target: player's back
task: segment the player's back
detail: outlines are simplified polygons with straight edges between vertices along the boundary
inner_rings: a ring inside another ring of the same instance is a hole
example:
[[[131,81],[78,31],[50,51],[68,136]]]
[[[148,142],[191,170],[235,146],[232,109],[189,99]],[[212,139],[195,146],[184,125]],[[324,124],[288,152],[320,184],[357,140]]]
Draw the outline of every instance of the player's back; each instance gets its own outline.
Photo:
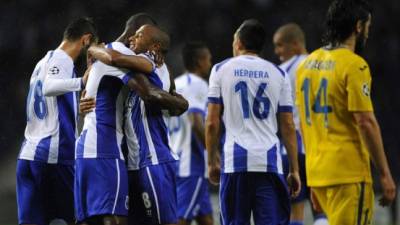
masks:
[[[371,79],[367,63],[360,57],[349,50],[344,48],[329,50],[321,48],[309,55],[301,64],[297,72],[296,93],[296,100],[299,107],[302,132],[307,153],[307,174],[309,185],[316,186],[366,181],[371,181],[370,175],[369,156],[365,147],[362,143],[352,113],[356,111],[373,111],[369,93]]]
[[[187,99],[189,103],[188,111],[178,117],[171,117],[168,122],[168,126],[170,134],[171,146],[172,150],[179,156],[179,163],[178,176],[182,177],[193,176],[204,176],[206,173],[205,146],[198,140],[193,132],[192,123],[189,117],[189,113],[199,113],[205,116],[207,100],[208,86],[207,82],[201,78],[191,73],[185,73],[175,79],[176,91]]]
[[[214,66],[210,80],[210,93],[216,93],[214,84],[219,82],[221,99],[219,100],[223,105],[224,110],[223,119],[226,130],[226,136],[224,148],[224,172],[250,171],[281,172],[281,165],[277,151],[278,138],[276,134],[277,130],[277,124],[276,113],[279,111],[292,111],[292,103],[290,95],[290,86],[288,78],[285,78],[285,72],[273,64],[259,57],[247,55],[243,55],[225,61]],[[218,101],[218,99],[214,99],[209,95],[209,101]]]
[[[44,96],[44,85],[46,76],[60,77],[60,79],[71,78],[76,77],[72,58],[60,49],[56,49],[47,53],[37,64],[30,79],[30,88],[27,100],[26,112],[27,114],[27,123],[25,131],[25,139],[20,151],[19,159],[34,160],[50,163],[58,163],[60,162],[69,164],[73,163],[74,155],[71,151],[74,147],[75,140],[77,136],[77,103],[77,93],[71,92],[56,96]]]
[[[121,90],[124,84],[129,78],[130,74],[128,70],[115,67],[109,66],[97,60],[92,66],[86,86],[86,97],[93,97],[97,100],[94,110],[86,115],[82,132],[77,144],[76,157],[79,158],[117,158],[124,159],[121,149],[121,144],[123,136],[122,126],[123,110],[123,103],[126,96]],[[112,42],[106,46],[127,55],[133,55],[134,53],[120,42]]]

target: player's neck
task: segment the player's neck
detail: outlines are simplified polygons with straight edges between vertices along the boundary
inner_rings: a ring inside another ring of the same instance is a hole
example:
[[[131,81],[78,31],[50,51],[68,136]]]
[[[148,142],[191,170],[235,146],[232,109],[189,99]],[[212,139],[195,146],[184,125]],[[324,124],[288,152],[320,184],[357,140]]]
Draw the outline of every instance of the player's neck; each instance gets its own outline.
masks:
[[[245,50],[241,50],[241,52],[240,50],[238,56],[243,55],[260,56],[258,54],[252,51]]]
[[[351,35],[350,37],[345,40],[336,47],[341,48],[346,48],[353,52],[355,51],[355,47],[356,39],[355,35]]]
[[[60,45],[60,46],[57,48],[62,50],[71,57],[74,62],[78,57],[81,52],[82,48],[82,46],[80,43],[76,42],[72,42],[64,40]]]
[[[202,79],[204,78],[202,77],[200,72],[196,69],[194,70],[188,70],[187,72],[196,76]]]

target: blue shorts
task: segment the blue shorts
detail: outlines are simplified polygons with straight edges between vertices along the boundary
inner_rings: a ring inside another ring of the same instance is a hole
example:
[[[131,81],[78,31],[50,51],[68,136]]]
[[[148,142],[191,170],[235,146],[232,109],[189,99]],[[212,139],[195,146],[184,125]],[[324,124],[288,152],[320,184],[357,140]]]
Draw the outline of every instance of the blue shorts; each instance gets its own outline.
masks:
[[[221,173],[220,196],[221,218],[221,225],[250,225],[250,217],[253,213],[254,223],[256,225],[277,225],[275,224],[285,225],[289,224],[290,212],[290,204],[288,191],[285,184],[283,176],[272,173],[258,172],[240,172],[236,173]]]
[[[130,225],[143,225],[150,224],[148,225],[163,224],[174,224],[178,222],[176,209],[177,205],[176,184],[176,161],[157,165],[152,165],[142,168],[137,171],[129,171],[129,194],[131,199],[137,199],[130,202],[130,208],[128,221]]]
[[[186,220],[191,220],[199,216],[212,215],[212,209],[209,194],[208,185],[208,181],[205,177],[194,176],[192,177],[179,177],[177,178],[178,214],[178,218]]]
[[[296,198],[291,199],[291,203],[296,203],[304,201],[310,198],[310,190],[308,186],[307,185],[306,179],[305,160],[305,155],[299,152],[298,157],[299,169],[299,173],[301,181],[301,190],[299,194]],[[288,156],[286,155],[282,155],[282,160],[283,170],[285,178],[288,176],[289,168],[289,163]]]
[[[75,191],[75,209],[77,220],[81,222],[93,216],[104,215],[109,215],[128,216],[128,181],[126,168],[123,160],[119,159],[102,159],[102,158],[86,159],[78,158],[76,162]]]
[[[17,174],[16,186],[18,210],[18,224],[35,224],[42,225],[49,224],[50,221],[56,218],[62,219],[69,223],[74,221],[73,189],[74,171],[74,166],[72,165],[50,164],[42,162],[25,160],[17,160],[17,165],[16,176]]]

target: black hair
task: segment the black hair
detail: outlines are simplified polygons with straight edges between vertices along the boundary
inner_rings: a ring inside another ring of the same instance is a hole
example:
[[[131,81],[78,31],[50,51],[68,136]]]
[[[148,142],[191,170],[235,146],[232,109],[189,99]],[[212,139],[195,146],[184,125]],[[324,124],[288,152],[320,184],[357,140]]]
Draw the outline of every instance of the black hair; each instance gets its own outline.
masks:
[[[266,36],[266,32],[264,26],[258,21],[254,19],[248,19],[250,20],[245,20],[238,29],[237,32],[238,37],[246,50],[254,52],[259,53],[262,51],[265,41]]]
[[[202,52],[201,51],[208,48],[203,42],[196,41],[192,41],[185,44],[182,50],[182,55],[184,66],[187,70],[193,70],[196,68],[198,60],[201,56]]]
[[[70,41],[75,41],[82,37],[82,36],[86,34],[92,34],[91,41],[93,41],[97,39],[97,30],[95,25],[92,19],[88,18],[78,18],[70,23],[66,28],[64,32],[64,39]]]
[[[337,46],[345,40],[355,31],[358,21],[362,21],[363,25],[368,21],[369,16],[372,12],[372,9],[369,4],[366,0],[334,0],[331,4],[329,8],[326,17],[325,26],[325,33],[323,39],[324,44],[329,44],[333,46]]]
[[[157,26],[157,23],[149,14],[145,13],[138,13],[133,15],[127,20],[125,29],[126,31],[130,31],[133,34],[142,26],[147,24]]]

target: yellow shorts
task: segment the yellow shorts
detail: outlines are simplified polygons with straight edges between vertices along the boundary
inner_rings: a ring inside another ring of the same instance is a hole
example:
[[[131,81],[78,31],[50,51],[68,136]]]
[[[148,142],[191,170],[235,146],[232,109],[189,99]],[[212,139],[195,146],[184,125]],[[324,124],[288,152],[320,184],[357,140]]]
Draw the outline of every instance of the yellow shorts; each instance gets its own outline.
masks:
[[[374,196],[372,183],[366,183],[356,183],[322,187],[311,187],[321,207],[327,216],[330,225],[367,225],[371,224],[372,214],[373,216]]]

